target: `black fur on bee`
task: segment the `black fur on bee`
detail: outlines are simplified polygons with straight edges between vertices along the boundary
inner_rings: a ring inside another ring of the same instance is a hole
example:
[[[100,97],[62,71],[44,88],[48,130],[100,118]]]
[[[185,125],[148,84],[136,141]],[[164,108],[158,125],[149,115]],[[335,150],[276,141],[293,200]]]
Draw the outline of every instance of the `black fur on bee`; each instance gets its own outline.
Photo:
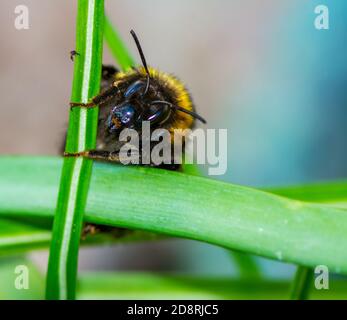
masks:
[[[101,93],[85,104],[76,102],[70,102],[71,108],[77,107],[88,108],[99,106],[97,141],[96,149],[73,153],[64,153],[65,156],[82,156],[98,160],[119,163],[119,151],[125,142],[119,142],[119,134],[124,127],[134,129],[140,133],[143,121],[149,121],[151,126],[151,132],[156,129],[161,128],[169,130],[172,141],[175,129],[192,129],[197,119],[205,123],[204,119],[195,112],[195,108],[190,94],[182,82],[172,75],[147,66],[146,60],[135,32],[131,31],[142,61],[142,66],[123,72],[112,66],[102,66]],[[81,237],[97,232],[118,229],[105,226],[97,226],[93,224],[86,224]],[[171,170],[177,170],[181,167],[172,160],[171,164],[164,164],[159,167]],[[74,50],[71,54],[72,58],[77,54]],[[155,146],[151,144],[150,149]],[[142,142],[140,139],[140,149]]]
[[[82,107],[87,108],[99,106],[99,112],[97,142],[96,150],[90,150],[74,154],[64,154],[68,156],[84,156],[95,159],[113,162],[119,162],[117,155],[124,142],[119,141],[119,133],[126,128],[134,129],[141,135],[142,121],[149,121],[151,128],[151,132],[159,128],[167,129],[170,133],[172,140],[175,129],[192,129],[196,118],[204,123],[204,119],[195,112],[195,108],[190,94],[182,82],[172,75],[147,66],[146,60],[135,32],[131,31],[139,52],[143,65],[139,67],[134,67],[125,72],[119,71],[111,66],[104,66],[102,72],[101,93],[85,104],[76,102],[70,102],[71,107]],[[176,165],[166,167],[170,169],[180,167]]]

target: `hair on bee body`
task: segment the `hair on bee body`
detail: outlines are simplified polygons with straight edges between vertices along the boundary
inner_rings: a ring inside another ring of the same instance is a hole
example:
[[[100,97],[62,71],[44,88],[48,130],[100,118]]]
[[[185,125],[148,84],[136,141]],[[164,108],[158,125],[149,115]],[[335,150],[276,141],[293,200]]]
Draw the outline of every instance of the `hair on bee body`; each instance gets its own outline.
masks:
[[[90,102],[86,103],[70,102],[71,108],[79,107],[90,108],[94,107],[98,105],[100,109],[99,115],[98,138],[98,142],[96,150],[89,151],[82,156],[89,156],[93,155],[93,159],[103,159],[110,161],[118,159],[115,155],[119,150],[121,144],[118,138],[120,133],[124,129],[133,129],[139,132],[142,130],[142,121],[149,121],[152,131],[159,129],[167,129],[173,138],[174,129],[189,129],[193,127],[196,119],[206,124],[205,119],[195,112],[195,108],[190,93],[179,79],[172,75],[148,66],[146,58],[139,40],[134,30],[129,31],[133,38],[143,66],[133,68],[127,71],[119,71],[109,66],[103,68],[103,81],[108,81],[109,86],[103,89],[100,94],[93,98]]]
[[[157,129],[167,129],[172,142],[174,138],[175,132],[193,128],[196,120],[206,123],[205,119],[196,113],[194,104],[191,95],[183,83],[176,77],[152,67],[148,66],[144,53],[136,33],[132,29],[130,32],[136,45],[143,66],[133,66],[129,71],[120,71],[111,66],[103,66],[101,93],[93,98],[87,103],[71,102],[69,107],[92,108],[99,106],[97,141],[97,147],[93,150],[87,150],[76,153],[63,153],[67,157],[84,157],[100,161],[104,161],[112,163],[124,163],[120,160],[121,150],[126,142],[120,140],[120,136],[124,129],[132,129],[139,133],[140,138],[138,147],[139,159],[139,164],[152,166],[170,170],[179,170],[182,164],[177,164],[173,151],[170,163],[159,164],[151,160],[146,162],[147,155],[143,152],[147,139],[142,139],[143,124],[150,123],[150,135]],[[101,230],[93,225],[86,225],[84,235]],[[158,142],[150,141],[149,152],[153,150]],[[186,138],[182,136],[182,148],[183,150]],[[136,151],[132,156],[137,157]]]

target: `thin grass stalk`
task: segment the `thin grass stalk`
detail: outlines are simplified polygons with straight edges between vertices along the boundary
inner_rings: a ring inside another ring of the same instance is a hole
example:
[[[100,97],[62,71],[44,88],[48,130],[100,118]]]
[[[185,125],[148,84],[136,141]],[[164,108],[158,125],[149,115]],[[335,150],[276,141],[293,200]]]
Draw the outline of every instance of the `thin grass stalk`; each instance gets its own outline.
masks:
[[[311,268],[306,267],[302,266],[298,266],[296,272],[295,277],[292,283],[291,294],[291,300],[307,300],[309,296],[310,288],[312,284],[313,280],[313,269]]]
[[[47,274],[46,299],[74,299],[75,295],[79,245],[81,230],[86,203],[92,167],[92,161],[84,158],[66,157],[64,161],[61,177],[59,193],[54,222]],[[104,9],[103,0],[79,0],[78,5],[76,37],[76,50],[78,54],[75,57],[74,72],[71,101],[86,103],[94,96],[98,94],[100,87],[102,56]],[[95,148],[98,116],[98,109],[74,108],[70,110],[68,133],[65,151],[70,153],[83,151]]]

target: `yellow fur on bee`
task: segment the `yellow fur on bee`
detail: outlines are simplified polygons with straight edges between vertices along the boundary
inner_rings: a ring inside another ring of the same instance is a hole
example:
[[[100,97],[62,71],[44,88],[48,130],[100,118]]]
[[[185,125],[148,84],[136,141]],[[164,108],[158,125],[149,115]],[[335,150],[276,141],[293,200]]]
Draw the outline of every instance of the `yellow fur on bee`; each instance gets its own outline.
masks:
[[[185,109],[189,111],[193,111],[193,106],[191,98],[187,90],[181,81],[174,76],[160,71],[154,68],[150,67],[148,68],[151,78],[156,79],[164,86],[166,86],[169,90],[173,92],[174,98],[177,102],[178,106]],[[178,111],[175,113],[174,122],[169,130],[172,134],[174,129],[187,129],[193,127],[194,120],[191,115],[187,114],[183,112]],[[118,72],[115,76],[115,80],[114,84],[116,87],[118,83],[133,75],[139,74],[146,78],[147,73],[143,66],[136,69],[123,72]]]

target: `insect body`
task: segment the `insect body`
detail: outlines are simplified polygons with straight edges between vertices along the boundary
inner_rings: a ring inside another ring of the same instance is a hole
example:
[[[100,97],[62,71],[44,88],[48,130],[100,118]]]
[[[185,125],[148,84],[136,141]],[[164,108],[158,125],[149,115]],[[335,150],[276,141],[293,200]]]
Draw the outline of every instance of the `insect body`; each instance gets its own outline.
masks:
[[[111,67],[107,67],[103,69],[103,76],[104,86],[109,85],[100,94],[92,99],[92,101],[86,104],[72,102],[70,107],[93,107],[98,104],[100,108],[97,144],[97,149],[83,152],[76,154],[64,154],[67,156],[76,155],[80,155],[98,159],[119,162],[119,150],[122,144],[118,138],[121,131],[126,128],[133,129],[141,133],[142,121],[148,121],[152,131],[159,128],[165,129],[169,130],[172,140],[175,129],[188,129],[193,127],[195,118],[205,123],[204,119],[196,113],[194,107],[191,96],[183,84],[176,77],[147,66],[143,52],[135,33],[131,31],[140,54],[143,66],[124,72],[118,72]]]

